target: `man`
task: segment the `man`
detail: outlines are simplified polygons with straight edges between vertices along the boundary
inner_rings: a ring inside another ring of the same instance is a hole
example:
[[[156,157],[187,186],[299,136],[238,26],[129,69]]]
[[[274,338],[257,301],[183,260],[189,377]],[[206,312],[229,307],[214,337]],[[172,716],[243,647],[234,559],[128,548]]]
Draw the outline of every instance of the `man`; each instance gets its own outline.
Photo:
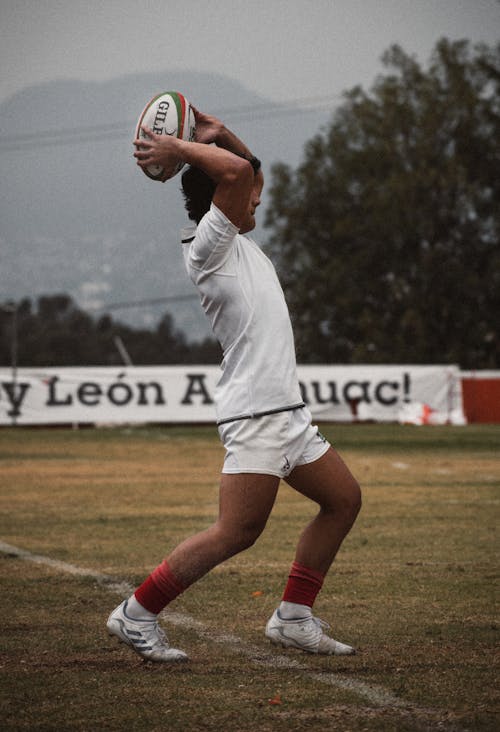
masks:
[[[171,647],[157,621],[158,615],[173,599],[220,563],[252,545],[262,532],[275,500],[281,478],[319,505],[319,512],[301,534],[282,600],[266,627],[266,635],[273,643],[314,653],[344,655],[355,653],[352,647],[330,638],[324,631],[324,624],[312,615],[312,606],[337,551],[356,518],[361,503],[359,486],[337,453],[318,432],[301,398],[296,369],[293,335],[286,303],[272,263],[246,234],[255,227],[255,213],[264,184],[260,163],[246,146],[217,119],[196,110],[196,141],[190,142],[157,135],[145,127],[146,139],[135,140],[137,163],[142,166],[161,165],[167,179],[179,161],[191,165],[182,177],[187,213],[198,225],[182,237],[187,271],[200,292],[202,306],[223,349],[222,375],[215,393],[218,428],[226,453],[221,477],[219,517],[212,526],[180,543],[132,595],[112,612],[108,620],[108,631],[148,660],[162,662],[186,660],[186,653]]]

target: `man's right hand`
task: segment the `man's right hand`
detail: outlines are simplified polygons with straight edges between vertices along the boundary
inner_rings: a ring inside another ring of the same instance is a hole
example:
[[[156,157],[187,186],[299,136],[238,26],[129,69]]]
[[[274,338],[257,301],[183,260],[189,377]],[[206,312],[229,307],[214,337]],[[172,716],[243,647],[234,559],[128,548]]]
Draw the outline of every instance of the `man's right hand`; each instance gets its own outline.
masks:
[[[164,175],[161,180],[164,182],[170,178],[175,172],[180,162],[176,145],[176,139],[167,135],[159,135],[154,133],[151,129],[146,126],[142,126],[142,130],[147,137],[135,139],[133,144],[137,147],[134,156],[137,160],[137,164],[144,168],[151,166],[158,166],[164,169]]]
[[[193,110],[196,122],[195,141],[204,144],[216,143],[222,132],[224,127],[223,123],[217,118],[203,113],[191,105]]]

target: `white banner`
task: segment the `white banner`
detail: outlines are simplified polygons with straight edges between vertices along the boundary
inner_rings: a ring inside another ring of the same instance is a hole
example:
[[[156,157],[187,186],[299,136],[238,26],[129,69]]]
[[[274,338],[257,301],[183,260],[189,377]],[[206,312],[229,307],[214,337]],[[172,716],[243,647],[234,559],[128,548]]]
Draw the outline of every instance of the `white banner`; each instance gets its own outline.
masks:
[[[215,419],[213,395],[220,372],[219,366],[162,366],[158,367],[101,367],[21,368],[14,372],[5,368],[0,369],[0,425],[73,424],[104,423],[213,423]],[[304,400],[317,421],[407,421],[419,423],[420,408],[436,423],[460,421],[462,413],[460,372],[456,366],[299,366],[298,371]]]

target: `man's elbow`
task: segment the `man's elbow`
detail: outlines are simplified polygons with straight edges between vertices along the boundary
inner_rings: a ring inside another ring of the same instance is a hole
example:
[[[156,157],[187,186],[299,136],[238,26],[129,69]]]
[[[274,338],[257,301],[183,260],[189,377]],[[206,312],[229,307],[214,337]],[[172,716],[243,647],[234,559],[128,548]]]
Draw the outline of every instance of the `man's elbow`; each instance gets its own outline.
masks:
[[[231,161],[231,165],[226,170],[224,176],[224,182],[229,185],[252,186],[254,177],[253,169],[249,161],[241,157],[234,156],[234,160]]]

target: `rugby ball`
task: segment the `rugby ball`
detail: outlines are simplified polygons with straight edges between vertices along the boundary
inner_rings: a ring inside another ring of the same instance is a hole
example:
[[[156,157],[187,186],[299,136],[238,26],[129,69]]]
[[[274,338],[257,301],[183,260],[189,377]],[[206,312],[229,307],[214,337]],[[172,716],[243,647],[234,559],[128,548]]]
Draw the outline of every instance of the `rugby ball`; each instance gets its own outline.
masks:
[[[194,113],[189,103],[181,93],[173,91],[160,93],[151,99],[143,110],[138,120],[135,132],[135,140],[146,137],[140,126],[145,125],[157,134],[174,136],[187,141],[193,141],[195,134],[195,120]],[[161,166],[153,166],[145,167],[141,166],[145,174],[153,180],[162,180],[164,172]],[[176,168],[171,177],[177,174],[185,164],[180,163]]]

